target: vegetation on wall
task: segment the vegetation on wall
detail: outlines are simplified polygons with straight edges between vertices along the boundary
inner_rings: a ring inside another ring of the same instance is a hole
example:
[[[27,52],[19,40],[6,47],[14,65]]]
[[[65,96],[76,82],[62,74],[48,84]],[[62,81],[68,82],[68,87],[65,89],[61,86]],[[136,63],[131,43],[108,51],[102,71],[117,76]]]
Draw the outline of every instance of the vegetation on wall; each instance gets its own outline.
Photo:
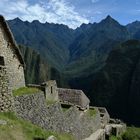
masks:
[[[74,140],[73,136],[72,136],[69,134],[56,133],[56,132],[47,131],[27,121],[25,121],[16,117],[14,114],[9,112],[10,113],[0,113],[0,120],[3,120],[7,122],[6,124],[2,125],[0,125],[0,139],[3,140],[27,140],[40,139],[46,139],[50,136],[52,135],[56,137],[59,140]]]

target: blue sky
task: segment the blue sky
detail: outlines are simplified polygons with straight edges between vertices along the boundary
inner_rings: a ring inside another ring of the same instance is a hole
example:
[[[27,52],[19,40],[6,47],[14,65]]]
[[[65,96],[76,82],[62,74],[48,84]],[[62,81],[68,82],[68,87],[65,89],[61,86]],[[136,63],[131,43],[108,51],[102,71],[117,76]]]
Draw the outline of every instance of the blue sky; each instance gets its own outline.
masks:
[[[23,20],[31,21],[35,20],[39,20],[41,22],[45,23],[46,21],[50,23],[56,23],[63,24],[67,25],[72,28],[75,28],[79,26],[83,23],[89,23],[98,22],[104,18],[108,15],[110,15],[117,20],[122,24],[127,24],[136,20],[140,20],[140,0],[0,0],[0,14],[4,15],[6,19],[12,19],[18,17]]]

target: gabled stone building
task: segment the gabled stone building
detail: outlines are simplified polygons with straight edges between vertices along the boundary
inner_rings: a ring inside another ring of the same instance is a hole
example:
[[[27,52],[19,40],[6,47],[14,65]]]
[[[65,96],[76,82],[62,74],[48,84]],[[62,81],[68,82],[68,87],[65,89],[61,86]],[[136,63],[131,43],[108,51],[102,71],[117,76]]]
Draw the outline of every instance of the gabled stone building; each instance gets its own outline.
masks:
[[[58,90],[58,94],[60,102],[65,103],[70,103],[74,105],[76,105],[82,109],[88,109],[89,107],[90,100],[88,98],[82,90],[71,89],[61,88],[56,89]]]
[[[63,88],[59,88],[58,89],[57,84],[55,80],[52,80],[45,82],[40,86],[44,88],[45,96],[46,100],[57,101],[62,102],[60,103],[75,105],[80,108],[83,109],[88,109],[89,107],[90,100],[88,98],[82,90],[72,89]]]
[[[12,34],[3,16],[0,15],[0,112],[3,112],[8,111],[13,109],[13,105],[12,90],[15,89],[25,86],[24,71],[24,62]]]
[[[10,87],[13,91],[13,89],[17,89],[17,88],[25,86],[24,71],[24,62],[19,50],[11,32],[3,16],[0,15],[0,67],[5,67],[9,83],[8,87]]]

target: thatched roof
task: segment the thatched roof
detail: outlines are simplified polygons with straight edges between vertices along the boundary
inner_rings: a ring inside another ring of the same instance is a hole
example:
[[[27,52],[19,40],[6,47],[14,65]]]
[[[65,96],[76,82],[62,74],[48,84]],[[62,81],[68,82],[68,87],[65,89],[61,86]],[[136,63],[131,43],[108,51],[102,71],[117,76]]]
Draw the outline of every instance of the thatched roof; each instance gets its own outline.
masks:
[[[10,42],[12,45],[10,45],[15,52],[15,53],[17,56],[17,57],[22,65],[23,65],[24,68],[25,66],[25,64],[19,49],[15,41],[12,33],[6,21],[2,15],[0,15],[0,22],[2,25],[6,33],[7,37],[8,37]]]

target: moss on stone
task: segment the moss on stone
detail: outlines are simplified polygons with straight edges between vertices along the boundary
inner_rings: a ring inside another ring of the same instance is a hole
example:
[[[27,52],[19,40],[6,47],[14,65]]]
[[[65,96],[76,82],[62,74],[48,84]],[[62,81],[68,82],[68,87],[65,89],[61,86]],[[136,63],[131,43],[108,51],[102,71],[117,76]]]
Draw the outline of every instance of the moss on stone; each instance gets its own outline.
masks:
[[[46,100],[46,104],[48,105],[52,105],[56,103],[57,103],[57,101],[51,100]]]
[[[20,96],[24,95],[29,94],[37,93],[41,91],[40,89],[32,87],[21,87],[21,88],[14,90],[13,91],[13,96]]]
[[[61,104],[62,111],[65,112],[70,109],[71,105],[67,104]]]
[[[88,113],[91,117],[94,117],[97,113],[95,109],[90,109],[89,108]]]

